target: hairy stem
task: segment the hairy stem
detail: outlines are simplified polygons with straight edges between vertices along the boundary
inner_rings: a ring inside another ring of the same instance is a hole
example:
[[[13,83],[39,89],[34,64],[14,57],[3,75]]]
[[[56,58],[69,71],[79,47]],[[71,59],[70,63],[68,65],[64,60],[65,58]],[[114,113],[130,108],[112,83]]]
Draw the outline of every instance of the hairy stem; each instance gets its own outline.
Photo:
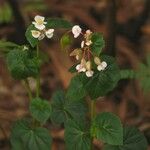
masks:
[[[39,73],[36,78],[36,97],[39,97],[40,93],[40,73]],[[39,57],[39,45],[37,45],[37,57]]]
[[[90,116],[91,123],[91,125],[95,115],[95,100],[91,100],[90,107],[90,114],[91,118]],[[93,150],[93,137],[91,137],[91,150]]]
[[[28,93],[29,99],[32,100],[33,98],[31,89],[29,85],[29,83],[27,79],[24,80],[24,85]]]

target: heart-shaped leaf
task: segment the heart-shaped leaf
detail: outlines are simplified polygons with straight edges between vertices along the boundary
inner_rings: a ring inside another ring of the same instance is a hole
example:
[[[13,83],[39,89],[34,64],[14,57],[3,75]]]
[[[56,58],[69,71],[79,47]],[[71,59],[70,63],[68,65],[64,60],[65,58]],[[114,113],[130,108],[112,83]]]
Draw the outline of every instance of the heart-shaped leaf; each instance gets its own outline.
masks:
[[[39,128],[31,128],[30,123],[29,121],[25,120],[18,120],[14,125],[12,129],[11,140],[12,149],[15,150],[50,150],[51,148],[51,142],[52,140],[48,130],[47,129],[38,127]]]
[[[101,96],[105,96],[106,94],[114,89],[118,82],[120,78],[119,69],[116,63],[115,62],[114,58],[113,58],[109,56],[102,56],[100,57],[101,61],[105,61],[107,64],[107,68],[106,66],[105,70],[98,72],[100,71],[95,71],[95,72],[94,76],[87,81],[85,86],[88,93],[92,99],[95,99]]]
[[[43,124],[48,120],[51,114],[51,107],[48,101],[40,99],[41,98],[36,98],[32,100],[30,106],[30,111],[32,115],[35,119],[39,121]]]
[[[84,74],[86,73],[80,73],[77,75],[72,79],[68,89],[67,96],[69,96],[73,100],[82,98],[83,97],[87,94],[91,97],[92,100],[96,100],[99,97],[105,96],[106,94],[114,89],[118,82],[120,78],[120,72],[118,66],[115,62],[114,58],[109,56],[103,55],[100,58],[101,61],[105,61],[107,63],[107,67],[102,71],[98,71],[95,65],[93,77],[89,78]],[[74,66],[73,67],[74,69]]]
[[[35,77],[39,72],[40,65],[40,61],[39,58],[38,58],[32,53],[28,50],[18,49],[10,51],[7,55],[7,65],[10,72],[13,78],[18,79],[24,79],[28,77]]]
[[[78,123],[74,121],[69,120],[65,125],[65,135],[66,149],[69,150],[90,150],[91,146],[91,139],[89,131],[89,129],[86,125],[85,126],[83,122]]]
[[[119,118],[113,114],[108,112],[104,112],[102,113],[97,115],[93,121],[92,123],[91,132],[92,136],[109,144],[116,145],[122,145],[123,143],[123,128],[121,122]]]
[[[125,127],[124,130],[123,141],[123,145],[121,146],[106,145],[104,146],[104,150],[147,150],[148,146],[146,139],[144,136],[137,128],[133,127]]]
[[[57,91],[54,95],[52,99],[52,113],[51,117],[52,121],[59,124],[61,123],[65,123],[67,120],[72,119],[79,120],[83,120],[85,117],[85,113],[86,115],[87,110],[85,106],[85,104],[83,100],[77,101],[72,101],[67,98],[66,97],[64,93],[64,92],[61,91]]]

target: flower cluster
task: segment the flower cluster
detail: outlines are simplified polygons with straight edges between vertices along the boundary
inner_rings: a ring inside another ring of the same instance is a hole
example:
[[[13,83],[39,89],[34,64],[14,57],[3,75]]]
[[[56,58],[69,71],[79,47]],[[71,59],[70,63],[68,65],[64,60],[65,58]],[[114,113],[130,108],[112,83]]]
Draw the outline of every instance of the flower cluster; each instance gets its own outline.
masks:
[[[89,30],[88,30],[84,33],[82,33],[82,30],[79,25],[75,25],[72,29],[72,34],[73,32],[74,38],[80,37],[78,36],[83,35],[83,39],[81,43],[81,48],[76,49],[71,52],[70,56],[75,56],[76,59],[80,61],[80,63],[76,66],[76,70],[79,72],[85,72],[86,76],[88,77],[92,77],[94,74],[94,72],[92,64],[94,62],[97,66],[97,70],[99,71],[103,71],[107,67],[107,63],[104,61],[101,62],[100,58],[98,56],[94,56],[94,55],[91,50],[92,40],[91,42],[92,32]]]
[[[31,32],[33,37],[39,40],[41,40],[45,38],[45,36],[48,38],[52,38],[53,37],[54,29],[46,29],[46,26],[47,22],[45,22],[45,17],[44,17],[37,15],[36,17],[35,15],[34,21],[32,23],[35,27],[37,30],[31,30]]]

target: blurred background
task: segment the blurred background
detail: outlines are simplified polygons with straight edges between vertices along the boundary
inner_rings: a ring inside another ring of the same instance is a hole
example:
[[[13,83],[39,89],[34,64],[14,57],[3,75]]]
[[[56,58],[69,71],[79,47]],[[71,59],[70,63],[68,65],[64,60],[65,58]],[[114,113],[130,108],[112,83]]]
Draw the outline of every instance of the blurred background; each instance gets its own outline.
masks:
[[[36,14],[38,14],[47,17],[60,17],[68,20],[76,24],[80,24],[82,28],[98,32],[102,32],[106,41],[106,46],[104,50],[105,53],[116,57],[118,63],[121,69],[132,69],[137,70],[138,68],[146,63],[147,57],[150,53],[150,0],[0,0],[0,40],[7,40],[21,44],[26,43],[25,34],[26,27],[30,24]],[[116,113],[121,119],[123,123],[136,126],[144,133],[150,145],[150,93],[149,95],[150,87],[150,65],[149,68],[145,65],[141,70],[141,74],[144,76],[142,81],[125,79],[120,81],[116,89],[98,101],[96,110],[97,112],[108,111]],[[24,87],[20,81],[17,81],[11,78],[6,66],[4,58],[0,56],[0,150],[11,150],[9,141],[10,131],[13,122],[19,118],[28,115],[28,97]],[[39,48],[47,54],[47,61],[45,65],[43,65],[41,72],[42,95],[41,96],[50,101],[53,92],[60,88],[65,89],[67,88],[72,76],[68,71],[69,67],[74,63],[74,60],[70,59],[68,54],[64,53],[61,49],[58,43],[63,32],[58,30],[58,38],[56,35],[52,40],[44,41]],[[52,126],[49,120],[49,127],[51,130],[53,138],[53,146],[52,150],[65,150],[64,145],[64,140],[63,136],[64,130],[62,126]],[[95,141],[95,149],[102,150],[102,143]],[[35,87],[34,81],[30,78],[30,83],[34,93]],[[76,42],[70,51],[80,43]]]

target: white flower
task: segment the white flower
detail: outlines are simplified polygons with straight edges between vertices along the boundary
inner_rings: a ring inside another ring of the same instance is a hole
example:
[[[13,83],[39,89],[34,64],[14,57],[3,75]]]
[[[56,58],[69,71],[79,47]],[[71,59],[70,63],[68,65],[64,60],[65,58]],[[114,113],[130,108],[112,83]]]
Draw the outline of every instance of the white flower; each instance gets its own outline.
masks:
[[[48,38],[52,38],[53,37],[54,29],[48,29],[45,33],[47,37]]]
[[[34,19],[35,21],[31,23],[34,24],[37,29],[41,30],[45,29],[45,24],[47,24],[47,22],[44,22],[45,19],[46,18],[38,15],[37,16],[36,15]]]
[[[34,38],[39,38],[41,33],[40,32],[35,30],[31,30],[31,33]]]
[[[86,76],[88,77],[92,77],[94,73],[92,70],[88,70],[87,72],[86,70]]]
[[[97,66],[97,70],[101,71],[104,70],[107,66],[107,64],[104,60],[102,63]]]
[[[74,36],[74,38],[76,38],[80,35],[82,30],[79,25],[75,25],[74,27],[73,25],[72,32]]]
[[[86,69],[82,64],[78,64],[76,67],[76,70],[79,72],[85,72],[86,70]]]
[[[45,35],[43,34],[41,34],[38,39],[39,40],[40,40],[44,39]]]

